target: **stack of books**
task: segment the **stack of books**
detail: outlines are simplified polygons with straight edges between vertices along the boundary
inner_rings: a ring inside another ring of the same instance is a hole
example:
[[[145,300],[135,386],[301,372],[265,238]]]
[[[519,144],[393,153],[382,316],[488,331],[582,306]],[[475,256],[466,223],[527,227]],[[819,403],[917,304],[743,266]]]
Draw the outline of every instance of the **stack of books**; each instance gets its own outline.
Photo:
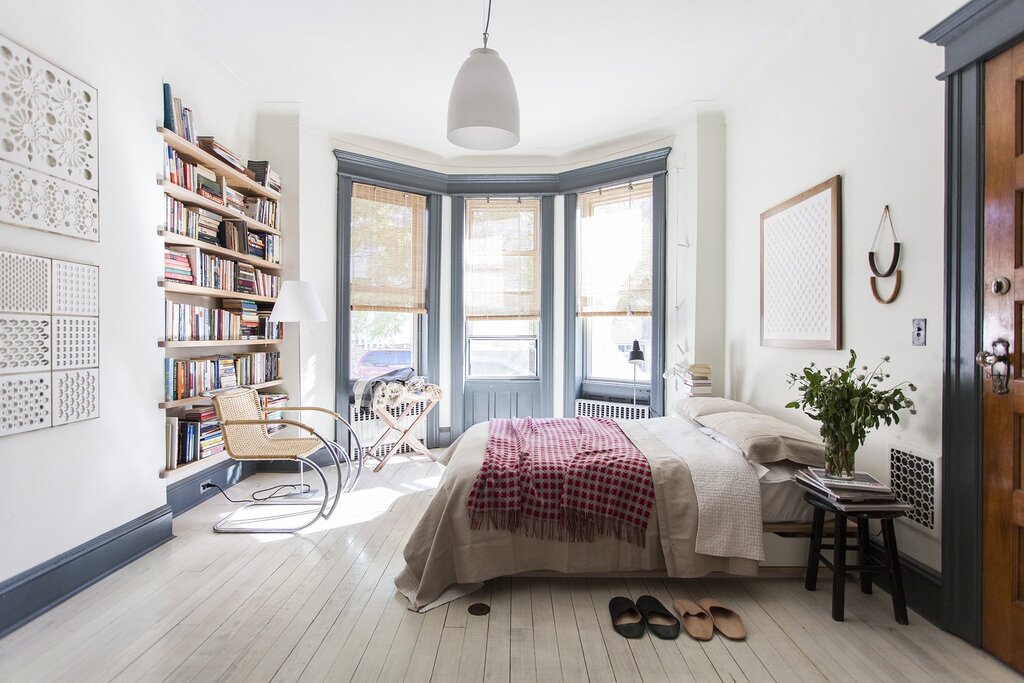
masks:
[[[711,367],[705,364],[691,364],[683,374],[682,382],[683,384],[682,392],[683,396],[691,397],[712,396]]]
[[[251,218],[272,228],[276,229],[277,209],[277,202],[263,197],[246,197],[245,202],[244,213]]]
[[[260,332],[260,323],[258,307],[256,302],[248,300],[230,300],[223,303],[224,308],[237,316],[239,320],[240,330],[240,334],[242,338],[249,338],[258,337]]]
[[[221,217],[204,209],[187,206],[181,202],[170,197],[166,197],[165,229],[171,232],[217,245],[220,229]]]
[[[230,208],[240,212],[244,211],[245,201],[245,195],[230,187],[226,186],[223,189],[226,205]]]
[[[911,510],[912,506],[899,501],[892,489],[865,472],[856,471],[853,479],[842,479],[830,476],[821,468],[807,468],[798,472],[794,479],[800,485],[839,510],[847,513],[868,512],[906,512]]]
[[[284,419],[285,415],[284,411],[276,410],[272,410],[276,407],[287,406],[288,394],[272,393],[260,394],[261,403],[267,420],[275,420]],[[286,425],[269,425],[267,429],[268,433],[274,433],[284,428]]]
[[[215,173],[209,169],[196,164],[195,168],[196,174],[196,187],[195,191],[201,196],[212,201],[219,203],[223,203],[222,186],[218,181]]]
[[[280,262],[280,242],[278,236],[249,230],[244,221],[240,220],[229,219],[223,221],[220,225],[219,242],[220,246],[233,251],[278,263]]]
[[[177,134],[193,144],[196,142],[196,137],[193,113],[191,109],[183,106],[180,98],[174,97],[169,83],[163,83],[163,102],[164,106],[163,127],[168,130]]]
[[[199,136],[197,139],[198,146],[212,155],[225,162],[239,171],[247,175],[251,174],[239,156],[224,146],[211,136]]]
[[[212,406],[195,408],[183,412],[182,420],[198,424],[198,444],[197,448],[200,460],[224,451],[224,441],[221,427],[217,422],[216,412]]]
[[[270,169],[270,165],[268,161],[254,161],[250,160],[248,163],[248,169],[254,172],[256,182],[277,192],[281,191],[281,180],[279,175]]]
[[[165,279],[186,284],[194,284],[195,280],[191,264],[187,255],[184,253],[167,248],[164,248],[164,275]]]

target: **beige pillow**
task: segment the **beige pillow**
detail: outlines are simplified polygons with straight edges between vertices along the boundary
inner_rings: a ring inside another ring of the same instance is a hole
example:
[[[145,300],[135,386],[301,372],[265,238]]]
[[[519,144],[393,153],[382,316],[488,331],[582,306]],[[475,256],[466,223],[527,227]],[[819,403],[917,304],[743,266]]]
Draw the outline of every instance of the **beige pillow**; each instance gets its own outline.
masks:
[[[740,402],[728,399],[715,397],[695,397],[691,398],[681,398],[675,402],[674,409],[677,414],[695,421],[703,423],[700,418],[706,415],[727,412],[737,412],[760,413],[756,408]]]
[[[815,467],[823,467],[825,448],[820,438],[803,429],[768,415],[748,412],[721,412],[702,416],[699,421],[705,426],[717,431],[739,447],[750,461],[762,464],[787,460]]]

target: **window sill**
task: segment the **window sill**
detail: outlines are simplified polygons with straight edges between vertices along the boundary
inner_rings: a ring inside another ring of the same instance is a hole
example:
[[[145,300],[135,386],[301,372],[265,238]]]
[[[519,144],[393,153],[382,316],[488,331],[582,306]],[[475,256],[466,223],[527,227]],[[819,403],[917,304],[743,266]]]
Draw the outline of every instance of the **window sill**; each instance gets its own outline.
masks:
[[[584,380],[581,386],[581,398],[596,400],[606,400],[615,401],[627,400],[631,401],[633,397],[634,386],[632,382],[619,382]],[[637,383],[636,388],[636,398],[638,404],[649,405],[651,393],[650,383]]]

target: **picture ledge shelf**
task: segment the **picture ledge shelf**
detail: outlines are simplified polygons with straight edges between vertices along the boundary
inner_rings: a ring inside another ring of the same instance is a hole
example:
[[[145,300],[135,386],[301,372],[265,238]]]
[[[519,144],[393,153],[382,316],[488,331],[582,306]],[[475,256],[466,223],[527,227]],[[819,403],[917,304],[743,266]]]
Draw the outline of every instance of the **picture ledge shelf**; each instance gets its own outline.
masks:
[[[224,299],[237,299],[271,303],[276,301],[276,297],[270,297],[219,289],[202,287],[172,282],[160,278],[157,285],[169,292],[176,292],[182,294],[186,294]]]

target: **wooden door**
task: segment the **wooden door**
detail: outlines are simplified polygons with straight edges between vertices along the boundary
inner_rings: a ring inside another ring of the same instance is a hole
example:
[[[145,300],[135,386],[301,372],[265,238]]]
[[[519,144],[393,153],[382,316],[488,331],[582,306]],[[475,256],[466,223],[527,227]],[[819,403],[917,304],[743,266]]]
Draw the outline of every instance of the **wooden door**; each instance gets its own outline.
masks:
[[[987,368],[983,388],[984,427],[983,444],[983,590],[982,647],[1020,671],[1024,671],[1024,465],[1024,376],[1022,327],[1024,307],[1024,42],[989,60],[985,67],[985,261],[984,332],[978,362]]]

